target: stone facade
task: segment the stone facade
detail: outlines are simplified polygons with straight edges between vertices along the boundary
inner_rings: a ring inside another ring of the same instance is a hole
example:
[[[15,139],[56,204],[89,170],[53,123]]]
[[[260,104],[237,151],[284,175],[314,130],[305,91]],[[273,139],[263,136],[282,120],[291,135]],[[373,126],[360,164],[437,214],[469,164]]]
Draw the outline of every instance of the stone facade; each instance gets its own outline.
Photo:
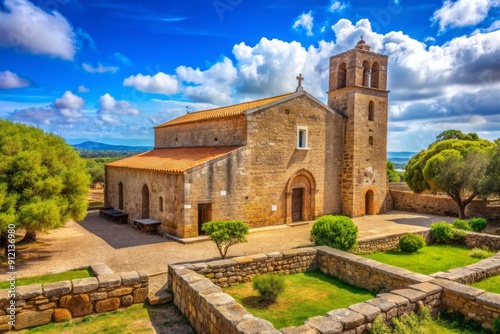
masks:
[[[328,107],[304,91],[247,103],[188,114],[155,127],[155,150],[182,148],[233,147],[234,151],[216,159],[208,159],[197,166],[176,172],[161,172],[153,168],[108,164],[106,171],[105,205],[122,209],[129,214],[129,223],[138,218],[151,218],[161,222],[160,233],[168,233],[183,238],[199,236],[201,224],[209,220],[239,219],[247,222],[251,228],[313,220],[320,215],[341,213],[353,216],[379,213],[385,209],[386,178],[387,97],[386,84],[387,57],[371,52],[365,47],[352,50],[338,56],[351,64],[353,82],[348,82],[347,87],[330,89]],[[357,65],[368,60],[373,71],[373,86],[362,83],[364,70]],[[140,195],[145,186],[148,190],[149,202],[145,205]],[[120,188],[123,193],[120,201]],[[335,99],[342,102],[333,103]]]
[[[408,233],[399,233],[377,237],[367,238],[358,241],[357,246],[353,251],[360,254],[367,253],[377,252],[391,250],[397,248],[399,244],[400,238]],[[412,234],[416,234],[421,236],[425,239],[427,244],[432,244],[432,237],[429,229],[419,232],[412,232]]]
[[[15,329],[18,330],[47,324],[52,321],[57,322],[70,320],[74,317],[80,317],[95,313],[111,312],[121,307],[126,307],[138,303],[144,303],[148,296],[149,288],[149,277],[147,272],[141,271],[134,271],[115,274],[105,265],[99,263],[96,267],[95,277],[53,283],[37,284],[17,287],[15,293]],[[11,300],[8,289],[0,290],[0,331],[13,329],[9,323],[11,311]]]

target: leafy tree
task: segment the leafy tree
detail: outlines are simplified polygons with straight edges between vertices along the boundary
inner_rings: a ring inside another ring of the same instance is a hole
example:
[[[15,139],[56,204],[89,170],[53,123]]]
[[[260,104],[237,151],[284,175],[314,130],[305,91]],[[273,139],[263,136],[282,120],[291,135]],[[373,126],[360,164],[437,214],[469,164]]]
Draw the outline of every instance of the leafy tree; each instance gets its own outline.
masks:
[[[50,230],[61,226],[70,219],[79,220],[85,218],[87,206],[86,196],[89,185],[89,178],[85,171],[85,163],[76,151],[61,138],[53,134],[46,133],[34,127],[14,123],[4,120],[0,120],[0,231],[6,232],[8,224],[14,224],[17,228],[25,229],[26,233],[23,242],[36,242],[36,233]]]
[[[395,167],[393,163],[391,161],[387,161],[387,178],[389,182],[400,182],[400,175],[399,173],[395,171]]]
[[[450,196],[457,204],[459,218],[465,218],[465,208],[473,199],[480,195],[487,195],[490,191],[488,187],[488,176],[486,172],[489,165],[494,144],[488,140],[480,139],[474,140],[448,139],[432,143],[428,149],[422,151],[410,159],[406,168],[405,180],[410,188],[417,193],[426,191],[443,192]]]
[[[492,156],[485,175],[488,175],[487,186],[489,193],[500,195],[500,139],[497,139],[496,147]]]
[[[440,133],[436,138],[436,142],[450,139],[469,140],[473,141],[475,140],[479,140],[479,136],[475,133],[471,133],[465,134],[460,131],[461,130],[456,130],[450,129],[452,130],[447,130]]]
[[[209,235],[210,239],[215,242],[220,254],[223,259],[225,258],[229,247],[242,242],[246,242],[246,236],[249,232],[248,226],[244,222],[235,220],[230,220],[226,221],[212,221],[202,224],[202,231]]]

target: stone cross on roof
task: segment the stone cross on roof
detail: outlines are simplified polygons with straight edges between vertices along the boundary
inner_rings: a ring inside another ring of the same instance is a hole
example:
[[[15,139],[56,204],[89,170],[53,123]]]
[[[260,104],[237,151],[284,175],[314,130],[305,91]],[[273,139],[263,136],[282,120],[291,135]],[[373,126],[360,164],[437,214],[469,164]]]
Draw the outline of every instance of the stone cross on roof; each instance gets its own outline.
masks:
[[[303,78],[302,74],[299,74],[296,78],[298,81],[298,86],[296,90],[298,93],[298,91],[302,91],[303,90],[302,83],[303,79],[304,81],[304,76]]]

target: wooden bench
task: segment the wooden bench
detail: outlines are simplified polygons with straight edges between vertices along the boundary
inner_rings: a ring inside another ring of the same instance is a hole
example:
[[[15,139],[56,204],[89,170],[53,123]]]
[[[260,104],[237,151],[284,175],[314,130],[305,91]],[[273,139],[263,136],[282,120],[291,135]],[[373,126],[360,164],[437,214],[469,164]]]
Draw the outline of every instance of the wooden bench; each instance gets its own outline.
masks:
[[[135,226],[139,229],[147,232],[151,234],[156,234],[157,232],[157,227],[162,224],[161,223],[161,222],[156,220],[150,219],[134,219],[133,222]]]

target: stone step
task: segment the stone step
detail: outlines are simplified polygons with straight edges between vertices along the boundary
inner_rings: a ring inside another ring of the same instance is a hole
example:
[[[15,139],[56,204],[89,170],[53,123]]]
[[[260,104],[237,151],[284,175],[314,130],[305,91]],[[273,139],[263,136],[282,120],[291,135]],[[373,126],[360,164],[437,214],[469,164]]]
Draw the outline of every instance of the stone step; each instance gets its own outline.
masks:
[[[172,301],[173,299],[173,295],[168,292],[164,290],[159,290],[161,291],[157,291],[154,295],[149,295],[148,297],[148,301],[150,305],[160,305],[168,303]]]

